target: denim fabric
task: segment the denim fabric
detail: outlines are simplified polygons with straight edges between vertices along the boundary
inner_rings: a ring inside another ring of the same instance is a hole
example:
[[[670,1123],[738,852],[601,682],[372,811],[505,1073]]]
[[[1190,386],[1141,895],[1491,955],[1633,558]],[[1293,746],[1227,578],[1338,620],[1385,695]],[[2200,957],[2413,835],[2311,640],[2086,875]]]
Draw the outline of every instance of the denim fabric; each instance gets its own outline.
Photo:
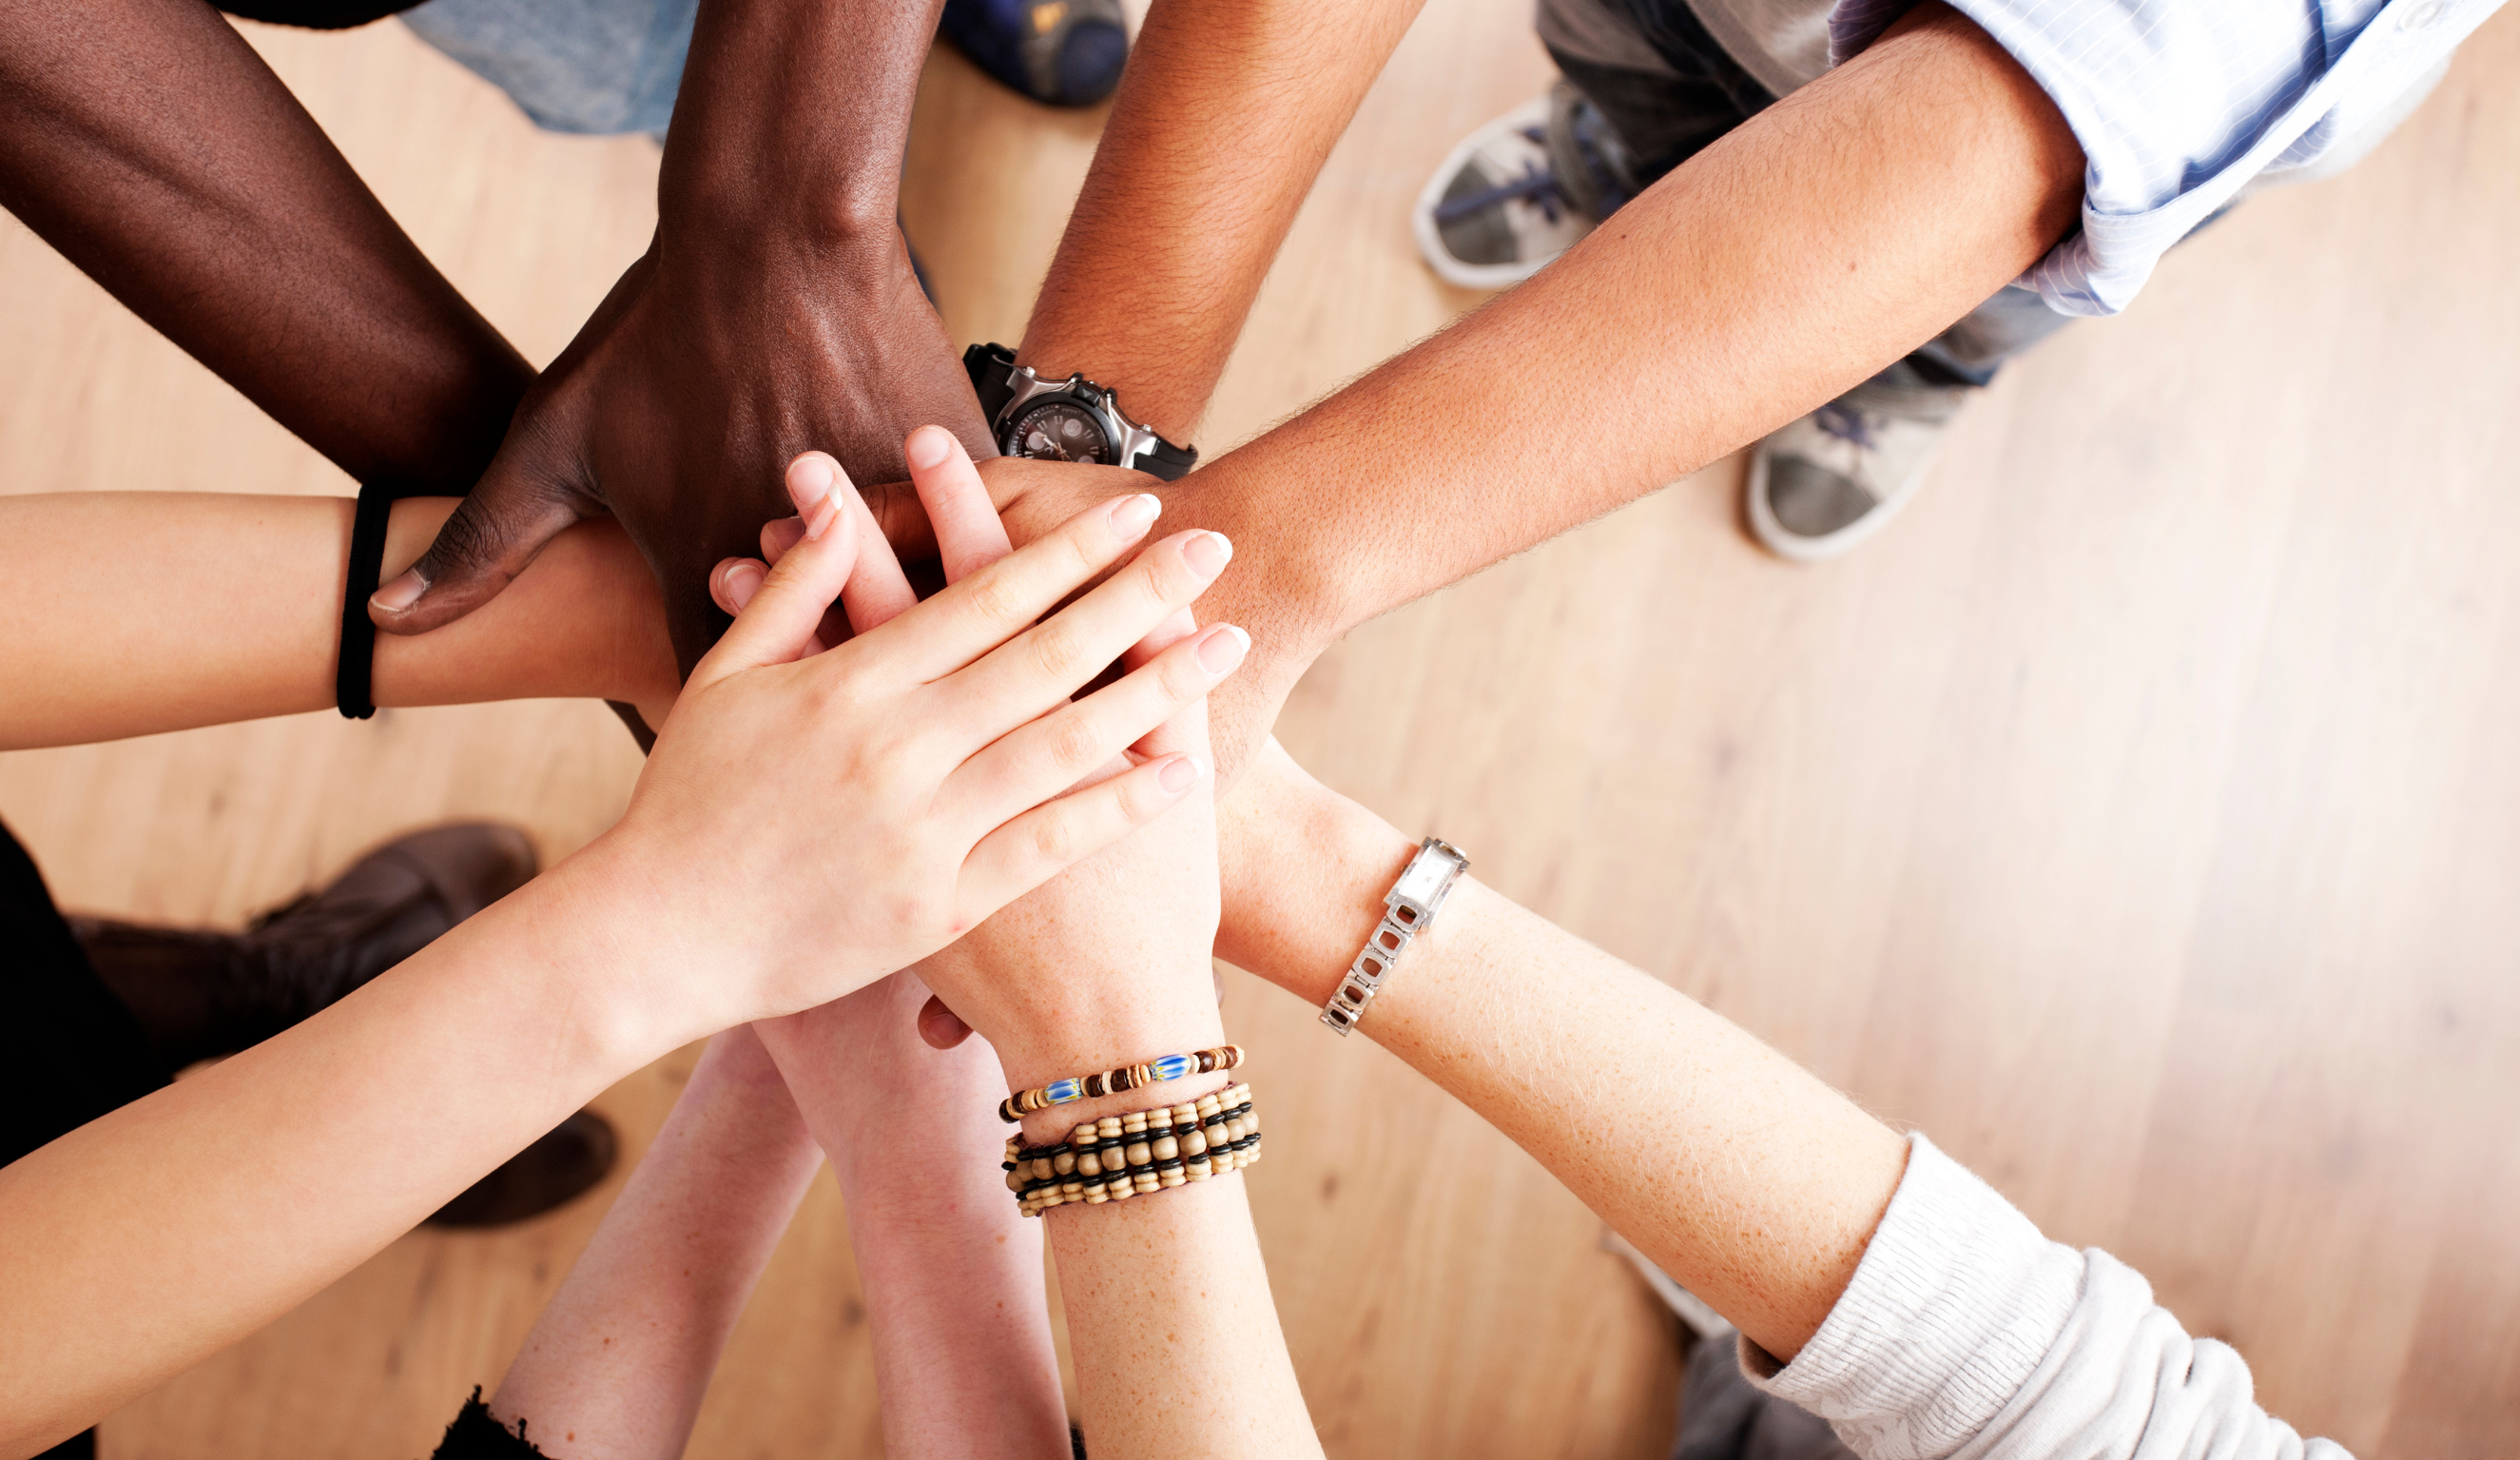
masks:
[[[669,122],[688,52],[698,0],[430,0],[403,14],[402,21],[428,43],[507,92],[534,122],[549,130],[584,134],[663,133]]]

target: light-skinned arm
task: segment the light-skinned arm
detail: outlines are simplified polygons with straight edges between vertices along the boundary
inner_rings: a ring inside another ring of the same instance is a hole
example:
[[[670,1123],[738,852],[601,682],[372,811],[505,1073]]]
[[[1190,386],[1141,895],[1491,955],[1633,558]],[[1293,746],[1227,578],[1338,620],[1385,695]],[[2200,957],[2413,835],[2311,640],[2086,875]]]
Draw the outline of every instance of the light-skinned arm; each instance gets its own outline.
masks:
[[[2043,255],[2077,221],[2084,156],[2055,106],[2009,55],[1963,16],[1927,2],[1863,53],[1767,109],[1657,182],[1542,273],[1274,430],[1163,489],[1171,525],[1214,526],[1238,544],[1237,578],[1211,609],[1252,630],[1253,664],[1211,703],[1211,735],[1228,776],[1266,732],[1285,693],[1325,647],[1361,622],[1654,490],[1837,395],[1959,317]],[[1145,484],[1119,471],[1004,459],[989,467],[990,487],[1018,542],[1092,498]],[[915,517],[907,503],[885,502],[886,530]]]
[[[993,1110],[1003,1091],[994,1051],[982,1040],[940,1051],[921,1040],[916,1022],[929,990],[907,971],[831,1005],[756,1027],[834,1169],[849,1217],[851,1243],[868,1307],[885,1454],[907,1460],[956,1460],[977,1455],[1062,1460],[1069,1452],[1066,1411],[1049,1319],[1041,1226],[1021,1219],[1009,1197],[998,1164],[1004,1134]]]
[[[1382,986],[1356,1031],[1381,1044],[1514,1140],[1658,1265],[1780,1360],[1799,1352],[1843,1293],[1905,1169],[1906,1141],[1816,1076],[1703,1006],[1465,878]],[[1216,952],[1316,1006],[1327,1003],[1381,914],[1383,897],[1416,850],[1417,841],[1310,779],[1270,740],[1223,806],[1225,935]]]
[[[557,1460],[673,1460],[683,1454],[720,1353],[823,1160],[779,1072],[749,1026],[714,1035],[648,1151],[533,1327],[488,1405],[493,1417]]]
[[[1016,355],[1046,377],[1080,372],[1117,392],[1123,410],[1175,442],[1190,442],[1271,263],[1333,145],[1420,7],[1422,0],[1323,6],[1298,0],[1155,0],[1148,11],[1085,181]]]
[[[1052,617],[1040,616],[1141,542],[1152,522],[1132,498],[1098,508],[878,629],[819,654],[813,636],[855,566],[863,511],[827,457],[805,457],[788,475],[807,530],[678,697],[620,823],[574,855],[326,1011],[202,1073],[112,1112],[0,1170],[0,1281],[12,1317],[0,1330],[0,1453],[31,1454],[253,1329],[349,1269],[616,1079],[692,1038],[825,1004],[930,953],[1053,874],[1151,820],[1208,781],[1191,755],[1167,754],[1080,792],[1061,755],[1098,748],[1098,764],[1181,711],[1217,680],[1185,645],[1082,700],[1070,700],[1095,671],[1182,609],[1210,579],[1169,536]],[[1073,656],[1044,655],[1043,638],[1066,642]]]
[[[14,687],[0,709],[0,750],[76,744],[324,708],[331,707],[353,503],[343,498],[109,491],[0,498],[0,680]],[[651,724],[662,724],[678,685],[653,578],[618,526],[602,521],[576,526],[556,542],[494,611],[423,638],[381,637],[374,657],[374,700],[382,707],[468,703],[516,698],[599,698],[637,704]],[[395,503],[384,555],[389,569],[415,560],[456,504],[448,497]]]

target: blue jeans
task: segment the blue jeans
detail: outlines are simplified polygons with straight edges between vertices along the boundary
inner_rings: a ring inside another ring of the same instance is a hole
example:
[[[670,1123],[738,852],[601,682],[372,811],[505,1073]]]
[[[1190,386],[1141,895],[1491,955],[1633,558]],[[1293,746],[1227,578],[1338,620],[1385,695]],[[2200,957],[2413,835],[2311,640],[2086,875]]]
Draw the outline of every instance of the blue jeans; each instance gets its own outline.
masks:
[[[506,92],[540,126],[561,132],[602,134],[641,132],[661,136],[669,122],[689,49],[698,0],[431,0],[402,14],[402,20],[428,42]]]
[[[1630,32],[1669,67],[1669,73],[1608,65],[1549,47],[1563,75],[1589,98],[1631,150],[1642,186],[1651,183],[1775,101],[1776,97],[1737,64],[1711,35],[1685,0],[1577,0]],[[1974,387],[1989,384],[2002,363],[2062,327],[2071,318],[2050,309],[2035,293],[2008,285],[1954,325],[1892,367],[1909,384]]]

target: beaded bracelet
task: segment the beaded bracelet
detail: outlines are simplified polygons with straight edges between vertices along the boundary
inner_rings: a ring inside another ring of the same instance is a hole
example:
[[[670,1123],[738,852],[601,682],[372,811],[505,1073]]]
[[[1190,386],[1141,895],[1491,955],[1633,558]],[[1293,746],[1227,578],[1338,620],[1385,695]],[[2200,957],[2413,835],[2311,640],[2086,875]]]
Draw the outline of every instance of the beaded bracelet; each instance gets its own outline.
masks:
[[[1384,977],[1406,951],[1414,939],[1430,926],[1456,882],[1469,865],[1467,858],[1448,843],[1427,837],[1385,897],[1385,912],[1319,1018],[1342,1037],[1363,1018]]]
[[[1073,1203],[1099,1205],[1219,1176],[1254,1164],[1261,1156],[1261,1136],[1248,1084],[1237,1084],[1188,1104],[1081,1123],[1060,1145],[1026,1148],[1018,1136],[1008,1139],[1003,1166],[1023,1216],[1037,1216],[1051,1208]]]
[[[1006,1097],[998,1109],[1003,1121],[1017,1123],[1024,1115],[1063,1103],[1102,1096],[1199,1073],[1234,1070],[1242,1062],[1243,1052],[1238,1046],[1230,1044],[1188,1054],[1168,1055],[1152,1061],[1087,1075],[1063,1079]]]

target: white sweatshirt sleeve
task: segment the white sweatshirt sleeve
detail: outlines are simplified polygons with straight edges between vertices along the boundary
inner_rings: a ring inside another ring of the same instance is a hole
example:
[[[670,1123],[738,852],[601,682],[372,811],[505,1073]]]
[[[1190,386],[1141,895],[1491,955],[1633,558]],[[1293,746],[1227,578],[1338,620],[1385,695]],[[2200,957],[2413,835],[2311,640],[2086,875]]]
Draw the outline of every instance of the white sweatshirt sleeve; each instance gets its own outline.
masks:
[[[1754,1384],[1828,1420],[1845,1442],[1866,1460],[2044,1460],[2058,1456],[2118,1460],[2352,1460],[2332,1441],[2304,1439],[2256,1405],[2249,1370],[2234,1349],[2214,1340],[2193,1340],[2154,1299],[2142,1276],[2096,1249],[2080,1253],[2048,1240],[2001,1195],[1915,1133],[1905,1174],[1848,1288],[1818,1333],[1788,1366],[1743,1341],[1742,1361]]]

